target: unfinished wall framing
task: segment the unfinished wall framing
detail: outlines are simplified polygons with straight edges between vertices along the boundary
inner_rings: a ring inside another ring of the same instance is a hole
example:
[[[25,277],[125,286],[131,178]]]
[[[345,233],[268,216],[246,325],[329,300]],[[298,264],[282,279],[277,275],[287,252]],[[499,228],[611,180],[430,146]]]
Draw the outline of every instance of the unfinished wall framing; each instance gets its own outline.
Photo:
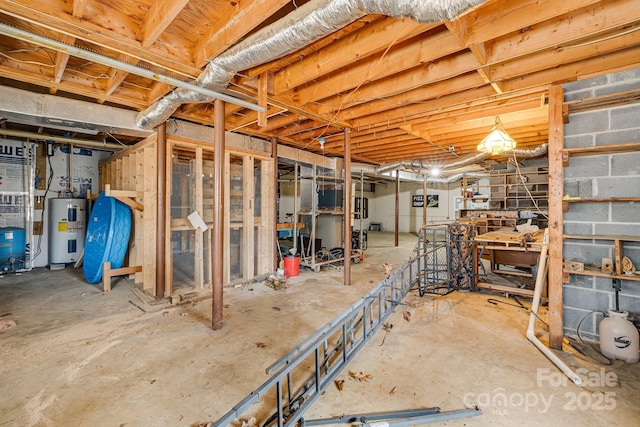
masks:
[[[157,204],[157,170],[156,155],[157,139],[155,134],[148,137],[136,145],[119,152],[99,163],[99,183],[100,191],[104,191],[106,184],[113,190],[137,191],[139,196],[133,199],[144,206],[144,211],[132,209],[132,230],[127,262],[128,266],[142,266],[142,271],[138,272],[133,275],[134,282],[150,295],[155,295],[156,272],[155,268],[156,262],[157,216],[155,208]]]
[[[167,137],[166,175],[165,187],[167,192],[165,211],[166,215],[165,268],[165,297],[205,290],[211,285],[212,269],[211,249],[214,199],[213,189],[214,151],[211,143],[172,136]],[[239,280],[246,281],[274,270],[274,217],[275,191],[270,177],[274,172],[274,162],[268,154],[228,147],[225,155],[224,194],[225,218],[224,283]],[[102,190],[108,183],[114,190],[131,190],[140,192],[145,196],[137,201],[145,206],[144,212],[134,211],[132,240],[130,244],[128,265],[143,265],[142,272],[135,274],[134,281],[147,293],[155,296],[157,220],[156,214],[157,168],[156,148],[157,138],[153,135],[136,145],[114,155],[100,164],[100,185]]]

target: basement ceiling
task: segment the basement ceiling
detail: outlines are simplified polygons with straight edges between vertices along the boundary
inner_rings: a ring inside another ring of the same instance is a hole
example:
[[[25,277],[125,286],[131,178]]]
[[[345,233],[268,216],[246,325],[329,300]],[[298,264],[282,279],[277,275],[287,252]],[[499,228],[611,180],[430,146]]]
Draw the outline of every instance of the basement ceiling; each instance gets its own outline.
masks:
[[[352,158],[374,164],[420,159],[430,162],[446,162],[473,152],[499,116],[506,130],[517,140],[520,149],[548,142],[548,92],[549,86],[640,66],[640,0],[521,0],[478,0],[478,5],[452,20],[427,24],[380,15],[367,14],[293,52],[248,69],[235,71],[228,86],[219,91],[250,103],[266,105],[266,116],[232,103],[225,103],[226,130],[266,138],[276,137],[283,144],[331,156],[344,154],[344,128],[351,128]],[[0,23],[171,78],[193,83],[211,60],[300,7],[311,8],[326,1],[253,0],[0,0]],[[46,43],[19,40],[13,36],[0,35],[0,84],[141,111],[146,109],[174,90],[175,85],[134,74],[118,66],[106,65],[52,48]],[[183,104],[172,114],[175,118],[213,126],[213,102]],[[122,136],[126,144],[136,140]]]

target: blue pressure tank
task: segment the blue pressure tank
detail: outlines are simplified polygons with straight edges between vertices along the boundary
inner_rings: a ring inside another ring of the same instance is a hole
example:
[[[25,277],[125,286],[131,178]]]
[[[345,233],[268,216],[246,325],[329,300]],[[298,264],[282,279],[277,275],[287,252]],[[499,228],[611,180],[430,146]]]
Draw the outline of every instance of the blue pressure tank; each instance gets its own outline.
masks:
[[[5,270],[11,268],[21,267],[25,260],[26,238],[25,229],[16,227],[0,227],[0,269]],[[15,264],[16,260],[22,261],[16,266]]]

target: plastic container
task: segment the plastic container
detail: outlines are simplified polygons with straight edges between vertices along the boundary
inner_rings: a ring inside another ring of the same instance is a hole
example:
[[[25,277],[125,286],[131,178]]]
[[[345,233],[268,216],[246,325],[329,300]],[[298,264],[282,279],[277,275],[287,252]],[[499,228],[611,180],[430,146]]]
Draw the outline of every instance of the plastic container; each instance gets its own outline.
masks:
[[[26,241],[25,231],[23,228],[11,227],[2,227],[0,230],[0,266],[3,268],[13,264],[17,260],[25,261]]]
[[[640,339],[638,330],[631,322],[627,320],[629,313],[625,311],[608,310],[609,317],[604,318],[599,324],[600,340],[600,348],[603,355],[610,359],[615,359],[624,361],[628,363],[636,363],[639,359],[639,347]]]
[[[91,284],[99,283],[102,279],[103,273],[103,263],[109,261],[113,269],[120,268],[123,264],[129,242],[132,223],[130,207],[112,197],[105,196],[103,191],[94,203],[88,223],[84,247],[83,271],[86,281]]]
[[[300,260],[300,256],[286,256],[283,258],[284,264],[284,274],[289,277],[294,276],[298,276],[299,274]]]

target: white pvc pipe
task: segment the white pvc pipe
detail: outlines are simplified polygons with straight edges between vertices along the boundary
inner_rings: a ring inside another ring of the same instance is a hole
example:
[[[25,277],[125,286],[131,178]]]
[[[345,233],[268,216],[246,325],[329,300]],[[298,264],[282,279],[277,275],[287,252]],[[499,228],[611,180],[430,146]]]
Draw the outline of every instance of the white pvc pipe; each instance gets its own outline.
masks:
[[[582,379],[537,338],[535,334],[535,324],[536,320],[546,274],[546,262],[548,250],[548,231],[545,231],[545,235],[544,242],[542,246],[539,260],[532,304],[529,322],[526,334],[527,338],[554,364],[570,379],[578,386],[582,386]]]
[[[128,147],[126,146],[117,144],[84,139],[64,137],[17,130],[0,128],[0,135],[12,137],[29,139],[41,141],[51,141],[59,143],[100,150],[113,151],[118,151]]]

